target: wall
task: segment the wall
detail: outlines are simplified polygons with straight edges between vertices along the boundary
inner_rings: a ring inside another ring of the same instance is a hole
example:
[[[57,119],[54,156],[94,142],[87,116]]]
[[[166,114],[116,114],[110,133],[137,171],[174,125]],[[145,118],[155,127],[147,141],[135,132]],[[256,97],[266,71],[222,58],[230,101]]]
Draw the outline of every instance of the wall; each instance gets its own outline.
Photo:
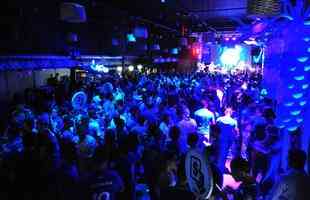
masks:
[[[6,71],[0,71],[0,101],[3,102],[10,100],[15,93],[23,94],[21,93],[23,93],[25,89],[29,88],[40,87],[46,85],[46,79],[52,75],[54,76],[57,72],[59,75],[59,77],[64,76],[69,76],[70,74],[70,69],[43,69],[39,70],[34,70],[36,71],[28,70]]]

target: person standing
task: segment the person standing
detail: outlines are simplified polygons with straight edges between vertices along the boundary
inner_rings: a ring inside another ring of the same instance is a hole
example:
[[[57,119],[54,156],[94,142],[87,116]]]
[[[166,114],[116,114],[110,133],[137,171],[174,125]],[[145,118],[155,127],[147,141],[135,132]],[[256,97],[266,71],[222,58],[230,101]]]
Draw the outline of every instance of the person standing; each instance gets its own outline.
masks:
[[[239,136],[239,134],[238,125],[236,120],[232,118],[233,110],[230,108],[226,108],[224,116],[220,117],[217,119],[217,123],[220,128],[221,131],[218,140],[218,157],[217,164],[221,172],[224,173],[225,171],[225,165],[226,161],[229,151],[232,146],[233,142],[235,142]]]
[[[195,117],[198,123],[198,132],[204,136],[207,141],[210,141],[210,125],[216,124],[215,123],[215,117],[214,113],[209,110],[208,107],[208,103],[206,100],[202,100],[201,102],[203,106],[203,108],[199,109],[198,110],[194,112]]]
[[[290,169],[287,174],[283,175],[276,183],[273,187],[267,200],[279,200],[283,199],[298,200],[306,200],[310,198],[309,191],[309,177],[304,169],[306,163],[307,157],[305,152],[301,150],[295,149],[290,149],[288,157],[288,161]]]
[[[181,152],[184,153],[186,153],[187,149],[187,138],[190,133],[196,132],[197,128],[197,124],[195,120],[190,117],[190,112],[188,108],[184,106],[182,112],[182,120],[178,122],[178,126],[180,129],[181,130],[180,143]]]

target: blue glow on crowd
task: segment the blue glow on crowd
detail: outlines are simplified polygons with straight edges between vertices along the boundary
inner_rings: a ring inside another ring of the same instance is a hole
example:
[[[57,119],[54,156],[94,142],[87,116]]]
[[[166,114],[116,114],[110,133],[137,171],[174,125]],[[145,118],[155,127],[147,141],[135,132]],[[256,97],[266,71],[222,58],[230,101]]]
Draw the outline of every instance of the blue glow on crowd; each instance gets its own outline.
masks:
[[[223,73],[218,70],[208,71],[205,64],[201,64],[202,72],[182,73],[145,73],[142,65],[117,66],[113,70],[92,60],[89,66],[92,72],[80,80],[52,77],[48,79],[46,87],[31,91],[25,91],[23,97],[13,99],[7,119],[7,125],[0,142],[0,199],[50,200],[81,199],[110,200],[139,200],[198,199],[200,193],[206,193],[213,199],[252,200],[277,200],[288,199],[309,200],[309,152],[310,148],[309,119],[309,37],[310,29],[305,21],[309,18],[310,9],[304,9],[302,1],[297,1],[295,7],[288,3],[283,21],[277,22],[278,18],[270,20],[261,20],[243,30],[256,30],[257,42],[250,45],[258,45],[261,38],[266,39],[264,46],[276,46],[266,57],[261,53],[263,67],[262,71],[237,70],[233,73],[228,70]],[[232,68],[244,61],[245,53],[240,45],[233,48],[224,47],[219,58],[225,68]],[[187,172],[186,157],[192,151],[198,152],[204,163],[194,162],[190,173]],[[182,62],[176,58],[155,57],[153,64],[160,63]],[[127,33],[127,42],[136,42],[136,35]],[[200,191],[191,191],[189,185],[195,181]],[[146,37],[145,29],[137,29],[139,37]],[[205,192],[206,181],[211,185],[212,190]],[[284,42],[282,47],[277,38]],[[270,77],[263,77],[269,71]],[[174,54],[180,53],[175,48]]]

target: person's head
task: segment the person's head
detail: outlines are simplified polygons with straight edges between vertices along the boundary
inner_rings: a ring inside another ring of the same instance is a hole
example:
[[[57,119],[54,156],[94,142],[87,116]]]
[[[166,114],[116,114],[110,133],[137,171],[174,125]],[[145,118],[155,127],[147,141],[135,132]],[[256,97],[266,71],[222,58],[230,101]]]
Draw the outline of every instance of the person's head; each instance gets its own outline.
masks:
[[[50,113],[51,117],[55,117],[58,116],[58,110],[57,106],[53,106],[51,109]]]
[[[231,173],[233,177],[236,181],[242,181],[246,179],[249,176],[250,172],[250,167],[249,162],[241,157],[237,157],[233,159],[230,164],[231,169]]]
[[[276,117],[276,115],[273,110],[272,108],[268,108],[264,110],[263,115],[267,122],[273,122],[273,121]]]
[[[233,109],[229,107],[226,108],[224,114],[225,112],[225,116],[232,116],[233,112]]]
[[[139,115],[137,121],[138,122],[140,126],[144,126],[145,125],[145,121],[146,121],[145,117],[141,115]]]
[[[116,129],[119,130],[123,130],[123,129],[125,126],[125,121],[121,118],[118,116],[116,117],[114,117],[114,122],[116,126]]]
[[[201,103],[204,108],[208,108],[209,106],[208,101],[206,99],[202,99],[204,100],[201,100]]]
[[[190,117],[190,110],[186,107],[184,106],[182,110],[182,119],[189,119]]]
[[[170,122],[170,115],[168,113],[164,113],[162,117],[162,121],[166,123],[167,124],[171,123]]]
[[[303,170],[307,159],[307,155],[306,154],[303,150],[296,149],[292,149],[289,151],[288,158],[288,163],[290,168],[298,170]]]
[[[187,143],[191,148],[195,148],[198,142],[199,138],[198,134],[194,132],[195,133],[190,133],[187,138]]]
[[[26,119],[26,114],[21,110],[23,109],[18,109],[12,113],[12,117],[11,122],[13,123],[17,126],[22,127],[22,125],[25,119]]]
[[[180,128],[178,126],[174,126],[172,127],[171,127],[169,131],[169,135],[172,141],[178,141],[180,136]]]
[[[39,131],[45,129],[45,128],[49,128],[50,124],[50,121],[48,113],[44,113],[42,114],[38,117],[38,121],[37,123]]]

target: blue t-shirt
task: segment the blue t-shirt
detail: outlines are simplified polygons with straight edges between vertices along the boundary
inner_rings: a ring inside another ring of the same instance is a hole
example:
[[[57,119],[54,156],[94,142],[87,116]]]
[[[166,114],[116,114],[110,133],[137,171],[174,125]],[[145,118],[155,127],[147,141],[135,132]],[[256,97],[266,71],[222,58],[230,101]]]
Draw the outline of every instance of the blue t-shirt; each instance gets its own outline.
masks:
[[[236,120],[232,118],[227,116],[222,116],[224,117],[220,117],[217,119],[217,123],[221,129],[221,138],[226,139],[232,139],[234,135],[234,130],[238,127],[237,122]]]
[[[87,190],[87,199],[98,200],[114,200],[115,198],[116,193],[120,192],[123,188],[124,186],[123,182],[121,178],[116,171],[110,170],[105,170],[103,171],[99,171],[92,174],[87,177],[85,181],[86,186]]]

